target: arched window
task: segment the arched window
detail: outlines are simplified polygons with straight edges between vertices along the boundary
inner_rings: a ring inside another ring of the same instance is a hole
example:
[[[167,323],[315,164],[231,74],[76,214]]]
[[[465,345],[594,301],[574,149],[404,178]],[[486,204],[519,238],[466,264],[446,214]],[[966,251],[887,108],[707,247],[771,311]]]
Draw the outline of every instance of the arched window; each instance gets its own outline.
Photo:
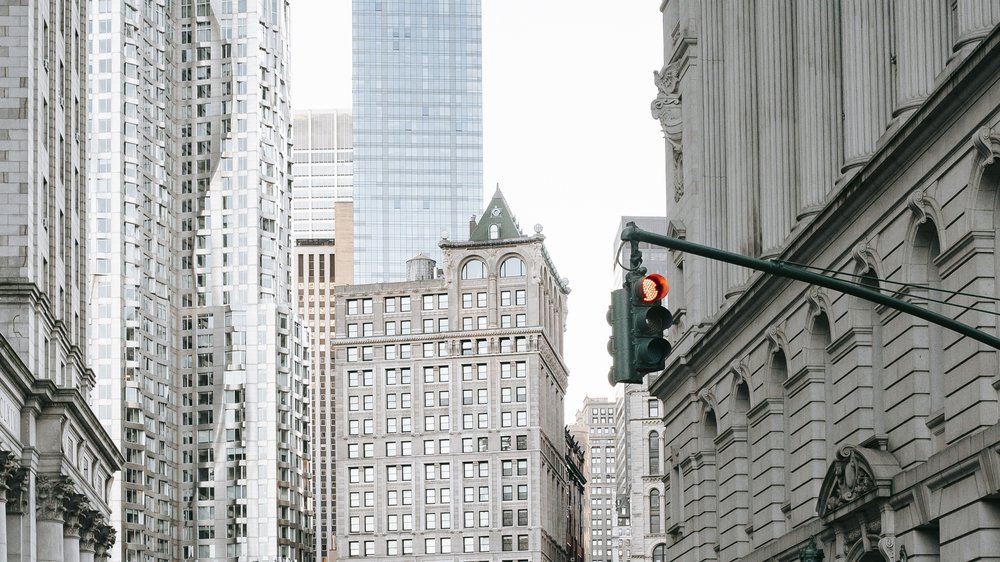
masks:
[[[495,224],[491,224],[489,228],[489,239],[499,239],[499,225]]]
[[[500,271],[500,277],[520,277],[525,275],[525,264],[519,257],[512,257],[507,259],[501,264]]]
[[[482,279],[486,277],[486,269],[485,265],[482,261],[475,259],[469,261],[463,266],[461,274],[461,279]]]
[[[660,443],[659,434],[655,431],[650,431],[648,439],[648,447],[649,475],[657,475],[660,471],[659,453]]]
[[[650,491],[649,500],[649,524],[650,534],[660,533],[660,512],[661,508],[660,495],[659,490],[654,488]]]
[[[659,544],[655,546],[652,552],[652,562],[665,562],[665,544]]]

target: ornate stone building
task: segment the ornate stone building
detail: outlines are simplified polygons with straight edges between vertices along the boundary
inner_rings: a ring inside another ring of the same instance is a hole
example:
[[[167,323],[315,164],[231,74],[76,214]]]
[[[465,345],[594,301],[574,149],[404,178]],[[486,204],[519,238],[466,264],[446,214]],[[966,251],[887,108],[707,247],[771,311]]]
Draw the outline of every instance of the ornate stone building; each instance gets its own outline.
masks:
[[[422,254],[407,262],[409,281],[335,287],[336,339],[333,346],[336,375],[337,559],[365,557],[369,560],[451,560],[505,562],[567,561],[573,554],[567,551],[567,508],[571,488],[578,485],[567,473],[566,438],[563,409],[568,373],[562,358],[568,289],[567,281],[559,276],[545,247],[541,227],[524,236],[498,189],[479,221],[472,224],[469,240],[442,240],[443,268]]]
[[[652,109],[668,137],[674,197],[668,213],[668,234],[741,254],[794,262],[857,282],[996,334],[1000,165],[1000,5],[991,0],[927,1],[847,0],[791,3],[664,0],[662,5],[666,59],[656,78],[658,93]],[[688,255],[674,254],[670,264],[673,353],[664,372],[650,377],[650,392],[663,401],[664,510],[667,535],[651,553],[652,561],[789,560],[814,536],[826,559],[848,562],[888,560],[993,560],[1000,540],[998,389],[1000,385],[997,350],[924,321],[860,299]]]
[[[85,72],[86,3],[78,0],[28,1],[0,6],[0,49],[4,53],[0,83],[0,286],[0,504],[0,561],[91,562],[105,559],[116,538],[114,529],[107,524],[112,476],[124,460],[90,408],[95,374],[86,366],[86,273],[85,152],[86,93]]]

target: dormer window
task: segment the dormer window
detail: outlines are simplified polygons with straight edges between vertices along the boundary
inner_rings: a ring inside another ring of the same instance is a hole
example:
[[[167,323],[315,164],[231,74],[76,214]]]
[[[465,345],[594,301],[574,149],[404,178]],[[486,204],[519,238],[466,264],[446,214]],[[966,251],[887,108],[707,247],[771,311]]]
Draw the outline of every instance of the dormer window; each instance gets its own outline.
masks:
[[[499,224],[492,224],[489,228],[489,239],[499,239]]]

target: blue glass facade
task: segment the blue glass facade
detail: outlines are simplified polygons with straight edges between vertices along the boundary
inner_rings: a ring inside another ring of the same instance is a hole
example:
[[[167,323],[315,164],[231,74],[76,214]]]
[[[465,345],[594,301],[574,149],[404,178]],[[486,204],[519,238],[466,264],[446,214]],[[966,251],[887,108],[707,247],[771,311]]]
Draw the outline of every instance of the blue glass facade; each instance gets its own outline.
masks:
[[[482,161],[481,0],[353,0],[353,55],[355,283],[369,283],[405,280],[405,261],[422,251],[440,261],[439,239],[446,229],[452,239],[467,239],[470,218],[481,211],[483,195]]]

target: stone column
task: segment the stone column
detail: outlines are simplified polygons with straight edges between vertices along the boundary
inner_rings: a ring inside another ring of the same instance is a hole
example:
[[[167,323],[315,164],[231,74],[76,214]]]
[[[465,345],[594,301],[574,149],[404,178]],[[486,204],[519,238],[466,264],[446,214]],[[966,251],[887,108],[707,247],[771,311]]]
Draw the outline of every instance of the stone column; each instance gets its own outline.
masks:
[[[956,43],[953,48],[956,52],[969,52],[987,35],[1000,20],[1000,0],[957,0],[957,19],[958,35]]]
[[[799,157],[797,173],[798,219],[820,212],[827,195],[831,192],[837,178],[842,159],[842,119],[840,33],[840,3],[828,0],[798,0],[795,11],[795,49],[796,55],[795,78],[796,100],[796,149]]]
[[[893,7],[896,43],[896,67],[897,83],[894,116],[904,119],[924,101],[933,88],[935,78],[944,69],[950,54],[948,4],[939,0],[895,0]]]
[[[69,493],[64,501],[65,509],[63,531],[63,541],[64,561],[69,562],[80,562],[81,556],[81,532],[86,512],[90,511],[89,504],[84,495],[76,493]]]
[[[795,111],[793,91],[794,83],[792,70],[794,39],[792,0],[757,0],[755,37],[757,53],[759,128],[759,145],[761,257],[770,258],[780,254],[786,237],[790,234],[797,210],[795,178],[796,142],[794,125]]]
[[[23,550],[26,543],[25,515],[29,507],[29,482],[27,469],[21,468],[7,479],[5,496],[6,500],[5,513],[6,523],[4,531],[7,539],[7,553],[6,558],[0,560],[4,562],[20,562],[28,559],[28,554]]]
[[[748,256],[760,256],[760,222],[759,217],[757,120],[755,30],[756,0],[727,0],[724,7],[723,20],[725,36],[725,135],[727,202],[726,220],[728,231],[726,250]],[[749,270],[729,264],[726,298],[742,293],[749,278]]]
[[[80,519],[81,523],[80,536],[80,562],[95,562],[97,531],[97,526],[105,522],[98,512],[88,509],[83,512]]]
[[[843,71],[844,161],[842,172],[847,172],[864,164],[875,151],[877,141],[886,129],[891,115],[892,99],[892,75],[890,63],[892,7],[888,0],[842,0],[841,7]]]
[[[727,247],[727,196],[726,192],[725,113],[724,39],[722,19],[722,0],[704,0],[700,3],[701,9],[702,35],[700,39],[702,71],[701,94],[704,99],[702,110],[704,145],[704,197],[701,203],[702,214],[700,218],[704,244],[718,248]],[[725,264],[716,260],[704,260],[705,275],[701,289],[705,317],[713,317],[722,306],[724,291],[727,285]]]
[[[39,475],[36,479],[37,556],[38,562],[62,562],[66,560],[64,553],[64,529],[65,499],[70,492],[70,486],[64,477],[57,475]]]

